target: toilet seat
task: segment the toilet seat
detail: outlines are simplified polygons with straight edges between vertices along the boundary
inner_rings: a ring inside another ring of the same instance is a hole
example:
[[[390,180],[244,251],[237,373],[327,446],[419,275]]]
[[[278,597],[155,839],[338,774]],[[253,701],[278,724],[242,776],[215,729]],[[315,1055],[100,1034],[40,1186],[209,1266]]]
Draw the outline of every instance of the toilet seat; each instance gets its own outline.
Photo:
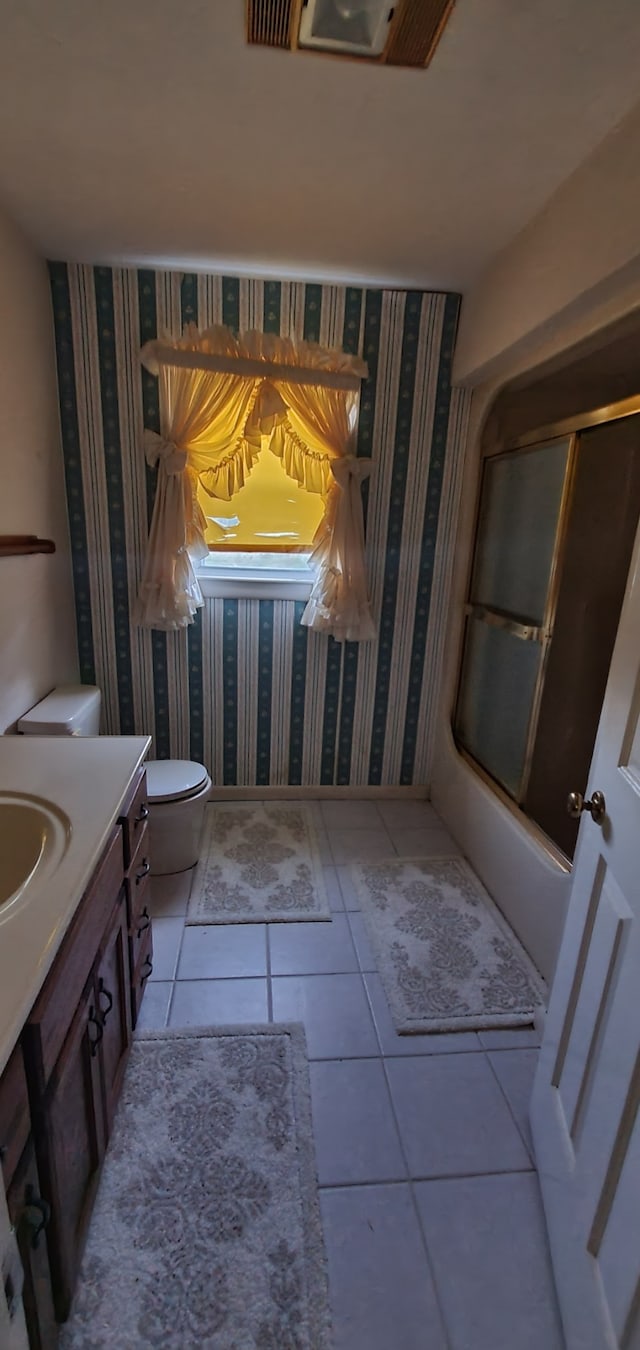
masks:
[[[203,765],[193,761],[169,759],[167,760],[149,761],[145,764],[147,781],[147,796],[150,804],[166,803],[184,801],[196,796],[206,786],[208,779],[208,772]]]

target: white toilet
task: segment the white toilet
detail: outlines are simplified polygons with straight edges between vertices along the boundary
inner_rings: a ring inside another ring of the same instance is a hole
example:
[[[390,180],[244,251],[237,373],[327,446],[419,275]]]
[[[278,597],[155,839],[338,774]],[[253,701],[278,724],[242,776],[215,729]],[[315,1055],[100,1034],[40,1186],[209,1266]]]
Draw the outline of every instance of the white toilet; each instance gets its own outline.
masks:
[[[160,760],[146,762],[150,839],[151,873],[157,875],[178,872],[188,869],[197,862],[205,808],[211,787],[211,780],[205,767],[199,763],[186,760]],[[53,735],[94,736],[99,734],[101,692],[96,686],[77,685],[56,688],[18,721],[18,731],[24,734],[47,736]]]

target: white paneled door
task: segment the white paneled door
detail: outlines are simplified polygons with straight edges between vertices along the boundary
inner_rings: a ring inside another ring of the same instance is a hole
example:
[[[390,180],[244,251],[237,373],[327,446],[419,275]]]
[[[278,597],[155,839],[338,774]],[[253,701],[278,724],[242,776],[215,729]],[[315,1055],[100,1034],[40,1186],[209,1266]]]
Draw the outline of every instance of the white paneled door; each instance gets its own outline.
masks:
[[[639,531],[592,764],[588,793],[603,792],[607,810],[601,825],[583,812],[568,913],[531,1106],[532,1129],[568,1350],[640,1350],[640,884],[640,535]]]

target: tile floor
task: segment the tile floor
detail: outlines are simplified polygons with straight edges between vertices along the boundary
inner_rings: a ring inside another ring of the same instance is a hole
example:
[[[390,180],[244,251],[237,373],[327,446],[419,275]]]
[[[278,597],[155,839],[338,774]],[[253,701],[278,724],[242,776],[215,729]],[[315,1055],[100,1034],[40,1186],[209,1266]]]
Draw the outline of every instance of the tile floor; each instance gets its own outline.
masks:
[[[402,1037],[396,1035],[349,877],[350,861],[458,851],[431,806],[417,801],[326,801],[315,805],[323,864],[333,913],[331,923],[184,927],[191,873],[155,879],[151,885],[154,922],[154,971],[143,1001],[140,1025],[148,1027],[292,1020],[304,1021],[308,1045],[321,1206],[328,1258],[335,1350],[562,1350],[562,1341],[526,1111],[536,1065],[538,1038],[533,1030]]]

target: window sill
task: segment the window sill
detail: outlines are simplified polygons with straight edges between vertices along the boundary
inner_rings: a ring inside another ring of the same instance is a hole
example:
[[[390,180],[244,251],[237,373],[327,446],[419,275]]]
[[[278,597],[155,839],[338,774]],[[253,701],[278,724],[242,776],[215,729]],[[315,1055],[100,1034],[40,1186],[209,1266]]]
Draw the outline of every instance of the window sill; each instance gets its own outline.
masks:
[[[196,573],[204,598],[236,598],[308,600],[315,579],[311,569],[298,567],[290,569],[281,567],[272,569],[244,567],[240,568],[209,565],[200,566]]]

